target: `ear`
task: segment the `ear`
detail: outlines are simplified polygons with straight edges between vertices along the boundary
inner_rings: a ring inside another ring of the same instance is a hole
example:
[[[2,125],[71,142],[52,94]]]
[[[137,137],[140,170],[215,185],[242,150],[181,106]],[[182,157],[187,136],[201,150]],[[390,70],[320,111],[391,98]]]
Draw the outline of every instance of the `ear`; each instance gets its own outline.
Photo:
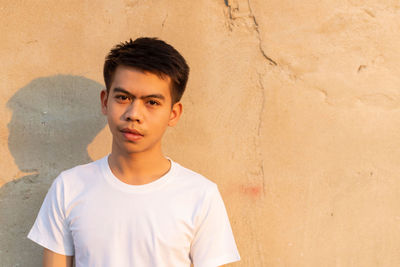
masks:
[[[178,122],[183,110],[183,107],[181,103],[180,102],[176,102],[172,107],[168,124],[168,126],[175,126]]]
[[[106,90],[107,89],[105,89],[101,91],[100,96],[102,112],[105,116],[107,113],[107,108],[108,94]]]

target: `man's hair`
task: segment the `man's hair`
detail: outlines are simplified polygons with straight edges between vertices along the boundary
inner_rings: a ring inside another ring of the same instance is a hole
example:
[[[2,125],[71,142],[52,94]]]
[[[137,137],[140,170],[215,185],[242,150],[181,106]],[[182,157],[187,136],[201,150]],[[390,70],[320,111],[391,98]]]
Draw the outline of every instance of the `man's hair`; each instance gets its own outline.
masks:
[[[140,71],[153,73],[163,79],[165,79],[167,75],[171,80],[170,88],[172,104],[179,102],[184,92],[187,83],[189,72],[189,67],[181,54],[170,45],[159,39],[143,37],[144,38],[139,38],[134,41],[130,40],[115,46],[106,57],[103,72],[107,93],[109,93],[116,69],[119,65],[132,67]]]

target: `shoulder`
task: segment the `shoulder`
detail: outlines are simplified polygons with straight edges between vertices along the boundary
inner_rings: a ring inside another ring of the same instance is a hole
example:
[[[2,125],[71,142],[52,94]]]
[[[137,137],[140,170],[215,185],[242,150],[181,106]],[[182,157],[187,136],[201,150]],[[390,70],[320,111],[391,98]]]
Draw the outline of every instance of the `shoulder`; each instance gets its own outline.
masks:
[[[174,181],[173,186],[177,189],[179,188],[180,192],[185,192],[185,195],[190,196],[189,198],[195,198],[204,200],[213,194],[218,194],[218,187],[216,183],[207,178],[201,174],[185,167],[184,167],[178,163],[174,162],[174,175],[173,179]]]
[[[98,181],[102,174],[102,166],[107,157],[85,164],[76,166],[70,169],[62,171],[54,181],[52,185],[58,188],[62,188],[65,191],[78,191],[83,189],[86,187],[94,184],[94,182]]]
[[[97,174],[101,172],[102,164],[106,161],[106,157],[105,157],[98,160],[85,164],[76,166],[70,169],[62,171],[61,176],[70,178],[75,177],[88,176]]]
[[[185,167],[176,162],[174,162],[175,168],[176,168],[175,173],[175,179],[184,184],[188,184],[190,186],[194,186],[202,188],[215,188],[217,187],[216,183],[215,183],[201,174]]]

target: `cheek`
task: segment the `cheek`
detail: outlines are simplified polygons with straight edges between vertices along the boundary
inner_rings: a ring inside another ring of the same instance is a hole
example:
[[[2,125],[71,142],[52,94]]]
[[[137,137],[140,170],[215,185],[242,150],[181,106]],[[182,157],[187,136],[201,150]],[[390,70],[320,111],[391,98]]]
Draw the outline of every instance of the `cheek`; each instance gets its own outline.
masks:
[[[119,114],[116,110],[112,109],[109,109],[107,115],[107,119],[109,124],[112,125],[116,124],[120,119],[120,115]]]
[[[170,115],[166,111],[152,114],[151,115],[147,120],[147,122],[157,128],[163,129],[164,128],[168,125]]]
[[[165,125],[166,125],[166,127],[169,122],[171,114],[169,111],[169,109],[167,113],[166,111],[163,116],[163,119],[162,119]]]

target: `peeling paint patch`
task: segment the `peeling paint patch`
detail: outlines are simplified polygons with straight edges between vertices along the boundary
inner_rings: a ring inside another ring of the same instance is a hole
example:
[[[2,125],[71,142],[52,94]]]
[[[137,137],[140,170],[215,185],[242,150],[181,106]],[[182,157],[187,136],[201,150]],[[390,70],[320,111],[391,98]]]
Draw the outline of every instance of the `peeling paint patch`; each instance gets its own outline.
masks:
[[[358,67],[358,71],[356,72],[360,72],[364,69],[368,67],[365,65],[361,65]]]
[[[278,65],[276,61],[271,58],[264,50],[259,30],[259,26],[251,8],[250,0],[224,0],[225,5],[227,8],[226,18],[229,31],[233,31],[235,29],[245,29],[251,32],[255,35],[258,40],[259,45],[259,49],[262,55],[267,61],[269,65],[276,66]]]
[[[38,42],[38,40],[34,39],[36,40],[31,40],[26,42],[26,44],[33,44]]]
[[[395,109],[400,107],[400,103],[399,99],[395,96],[390,95],[381,93],[377,93],[373,94],[363,95],[357,98],[358,101],[365,105],[383,108],[386,109]]]
[[[374,13],[370,10],[366,9],[364,9],[364,12],[370,16],[371,17],[375,18],[376,17]]]

